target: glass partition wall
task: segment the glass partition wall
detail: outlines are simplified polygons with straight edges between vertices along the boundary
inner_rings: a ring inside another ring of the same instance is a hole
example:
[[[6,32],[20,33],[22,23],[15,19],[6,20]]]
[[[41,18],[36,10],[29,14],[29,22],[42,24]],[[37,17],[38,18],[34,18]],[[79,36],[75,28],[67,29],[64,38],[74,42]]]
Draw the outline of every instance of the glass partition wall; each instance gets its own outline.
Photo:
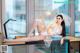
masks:
[[[53,19],[57,16],[55,15],[62,14],[63,15],[65,20],[66,20],[66,16],[68,20],[69,17],[70,19],[69,14],[69,13],[68,9],[69,11],[68,6],[68,0],[61,0],[63,1],[57,0],[49,0],[51,1],[47,0],[32,0],[34,1],[28,0],[10,0],[10,2],[7,0],[5,0],[5,17],[4,21],[7,22],[5,21],[10,20],[7,24],[6,22],[6,26],[7,38],[15,38],[15,36],[26,36],[30,31],[32,27],[33,22],[37,19],[41,19],[40,18],[42,19],[43,17],[46,25],[48,24],[48,26],[51,22],[52,24]],[[69,30],[70,26],[67,25],[67,23],[66,24],[66,28],[68,28],[66,31],[67,33],[65,34],[69,34],[70,30],[70,28]],[[64,21],[66,22],[68,22],[66,21]]]
[[[46,27],[51,24],[52,24],[53,20],[54,18],[55,20],[55,17],[59,14],[65,15],[64,16],[65,18],[64,19],[66,20],[66,18],[70,18],[69,16],[69,12],[68,9],[69,11],[68,7],[69,9],[68,2],[70,1],[66,0],[5,0],[5,20],[4,18],[5,22],[8,20],[10,20],[6,25],[7,38],[10,39],[16,38],[14,37],[17,36],[24,36],[28,35],[31,30],[32,26],[33,28],[32,24],[37,20],[38,22],[40,18],[41,19],[45,21],[44,22],[46,26]],[[34,46],[35,50],[34,48],[32,51],[34,50],[34,53],[46,53],[50,53],[51,49],[50,51],[50,48],[47,47],[42,44]],[[70,31],[70,27],[71,26],[67,25],[67,21],[66,23],[66,27],[67,31],[66,29],[66,35],[69,35]],[[66,53],[68,53],[68,48],[68,43],[66,43],[67,46],[64,47],[66,47],[65,51],[66,49]],[[28,47],[29,52],[28,50],[28,53],[33,53],[33,52],[30,51]],[[16,49],[16,48],[14,49],[18,50],[21,48]],[[13,53],[12,51],[11,53]],[[15,51],[14,53],[16,53]]]

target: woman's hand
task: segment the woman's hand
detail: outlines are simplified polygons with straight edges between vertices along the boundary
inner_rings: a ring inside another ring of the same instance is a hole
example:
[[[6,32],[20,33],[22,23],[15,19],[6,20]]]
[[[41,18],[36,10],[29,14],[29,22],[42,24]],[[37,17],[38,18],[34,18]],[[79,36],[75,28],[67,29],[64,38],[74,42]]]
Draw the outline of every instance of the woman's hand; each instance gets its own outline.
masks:
[[[61,46],[64,42],[64,38],[62,38],[60,42]]]

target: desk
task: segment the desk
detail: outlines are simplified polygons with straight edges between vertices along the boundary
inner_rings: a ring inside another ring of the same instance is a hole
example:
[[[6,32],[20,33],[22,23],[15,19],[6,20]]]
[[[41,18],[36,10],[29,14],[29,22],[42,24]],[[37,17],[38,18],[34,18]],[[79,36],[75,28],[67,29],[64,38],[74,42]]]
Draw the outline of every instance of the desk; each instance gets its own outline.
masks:
[[[79,44],[79,53],[80,53],[80,38],[75,37],[71,36],[67,36],[66,38],[70,40],[70,43],[74,42],[78,42]]]
[[[26,37],[17,39],[11,40],[6,39],[4,40],[5,42],[2,44],[7,45],[20,44],[25,44],[26,42],[39,41],[43,40],[44,41],[45,40],[45,36],[36,36],[32,37]],[[76,41],[80,41],[80,38],[78,38],[71,36],[67,36],[64,38],[70,40],[70,42]],[[7,41],[5,41],[5,40],[6,40]],[[48,39],[48,41],[49,41],[49,40]]]
[[[25,45],[29,43],[30,44],[31,42],[31,45],[33,41],[34,43],[33,44],[39,43],[40,41],[40,43],[46,39],[45,36],[36,36],[32,37],[26,37],[17,39],[11,40],[7,40],[6,38],[6,41],[2,44],[11,46],[18,45]],[[70,40],[70,42],[72,42],[79,41],[80,43],[80,38],[78,38],[71,36],[67,36],[63,38]],[[49,41],[51,40],[46,40]],[[79,48],[80,50],[80,47]]]
[[[45,38],[45,36],[36,36],[32,37],[27,37],[15,39],[13,40],[5,39],[3,43],[5,45],[17,45],[22,44],[22,45],[27,43],[36,42],[40,42],[44,40]]]
[[[80,38],[75,37],[71,36],[67,36],[64,38],[70,40],[70,42],[79,41],[80,41]]]

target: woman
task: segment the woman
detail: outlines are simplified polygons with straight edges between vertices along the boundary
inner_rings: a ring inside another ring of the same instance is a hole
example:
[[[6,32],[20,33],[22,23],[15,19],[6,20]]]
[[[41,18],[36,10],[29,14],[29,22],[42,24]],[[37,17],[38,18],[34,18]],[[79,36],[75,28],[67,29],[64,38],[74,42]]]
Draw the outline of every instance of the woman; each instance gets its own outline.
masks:
[[[65,40],[61,38],[64,37],[66,35],[65,32],[66,34],[65,29],[65,23],[63,19],[63,16],[61,15],[57,15],[56,18],[55,23],[51,24],[48,29],[48,33],[51,37],[52,41],[50,46],[51,50],[51,53],[65,53],[65,44],[63,43],[64,41],[62,40]]]

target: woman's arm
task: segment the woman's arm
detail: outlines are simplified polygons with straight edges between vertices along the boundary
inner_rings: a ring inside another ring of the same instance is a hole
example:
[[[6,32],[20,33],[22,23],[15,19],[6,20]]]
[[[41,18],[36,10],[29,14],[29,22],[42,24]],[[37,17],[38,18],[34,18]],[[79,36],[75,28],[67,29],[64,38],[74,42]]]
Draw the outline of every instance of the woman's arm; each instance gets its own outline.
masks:
[[[63,37],[60,42],[61,46],[64,42],[64,39],[66,38]]]

